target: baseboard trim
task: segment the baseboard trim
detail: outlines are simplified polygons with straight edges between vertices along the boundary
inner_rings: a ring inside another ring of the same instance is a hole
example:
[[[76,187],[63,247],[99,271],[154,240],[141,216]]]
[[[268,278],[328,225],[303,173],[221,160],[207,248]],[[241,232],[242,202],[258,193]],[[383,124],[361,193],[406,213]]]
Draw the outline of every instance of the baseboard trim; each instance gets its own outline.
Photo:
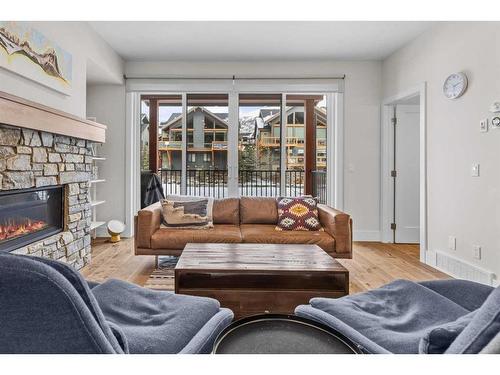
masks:
[[[446,273],[455,278],[464,279],[492,286],[497,286],[498,284],[495,273],[477,266],[464,260],[441,251],[436,251],[428,250],[426,253],[426,264],[441,271]]]
[[[381,235],[380,231],[355,231],[357,230],[353,231],[353,241],[366,242],[380,242],[381,240]]]

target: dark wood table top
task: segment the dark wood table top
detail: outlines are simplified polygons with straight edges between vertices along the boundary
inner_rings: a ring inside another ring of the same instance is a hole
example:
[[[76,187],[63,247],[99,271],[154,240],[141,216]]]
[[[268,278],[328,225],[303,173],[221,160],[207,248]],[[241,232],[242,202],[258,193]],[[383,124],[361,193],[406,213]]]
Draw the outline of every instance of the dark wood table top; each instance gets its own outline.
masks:
[[[268,272],[272,273],[291,272],[314,272],[345,273],[349,271],[317,245],[273,244],[204,244],[187,243],[176,266],[176,270],[198,271],[233,272],[241,273],[250,272]]]

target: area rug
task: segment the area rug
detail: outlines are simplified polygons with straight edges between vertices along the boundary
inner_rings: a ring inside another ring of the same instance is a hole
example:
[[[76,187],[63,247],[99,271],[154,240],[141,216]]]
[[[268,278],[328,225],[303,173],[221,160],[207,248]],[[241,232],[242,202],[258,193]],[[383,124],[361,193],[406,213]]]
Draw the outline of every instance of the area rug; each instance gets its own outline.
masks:
[[[171,256],[160,256],[158,261],[159,265],[157,269],[153,270],[145,284],[144,287],[152,289],[174,291],[175,287],[174,274],[174,269],[178,261],[179,257]]]

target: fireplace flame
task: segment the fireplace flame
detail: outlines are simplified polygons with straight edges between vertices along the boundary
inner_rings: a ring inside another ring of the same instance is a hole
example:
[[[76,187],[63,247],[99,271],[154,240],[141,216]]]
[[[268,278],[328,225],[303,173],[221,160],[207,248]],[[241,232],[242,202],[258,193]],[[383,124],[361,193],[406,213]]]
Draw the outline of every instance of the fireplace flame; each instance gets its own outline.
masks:
[[[6,240],[32,233],[40,230],[46,227],[47,223],[43,221],[39,220],[32,220],[28,218],[24,218],[19,220],[10,220],[5,223],[0,223],[0,241]]]

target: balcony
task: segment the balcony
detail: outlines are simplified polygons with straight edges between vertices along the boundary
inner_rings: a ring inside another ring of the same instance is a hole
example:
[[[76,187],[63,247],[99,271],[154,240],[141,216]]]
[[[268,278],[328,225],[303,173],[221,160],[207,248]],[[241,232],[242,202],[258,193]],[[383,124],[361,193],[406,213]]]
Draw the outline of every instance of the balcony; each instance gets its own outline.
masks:
[[[193,142],[187,143],[188,149],[186,149],[190,152],[217,151],[227,151],[227,141],[215,141],[209,142],[204,143],[202,147],[195,147]],[[159,151],[178,151],[182,150],[182,141],[159,141],[158,147]]]
[[[327,145],[327,139],[321,138],[322,139],[317,139],[317,148],[320,149],[326,149]]]
[[[158,145],[158,149],[161,151],[181,150],[182,148],[182,141],[159,141]]]
[[[260,147],[280,147],[280,137],[261,137],[258,143]],[[298,137],[286,137],[286,147],[304,147],[304,138]],[[327,139],[317,139],[317,149],[326,149]]]
[[[212,151],[227,151],[227,145],[228,147],[227,141],[213,141],[211,144]]]
[[[312,184],[313,196],[318,197],[318,202],[326,204],[327,200],[327,172],[324,170],[316,170],[311,172],[313,176],[312,180]]]
[[[281,190],[280,186],[281,182],[280,171],[276,170],[240,170],[238,178],[238,188],[240,196],[249,196],[276,197],[281,195]],[[186,194],[196,196],[208,196],[216,198],[228,197],[228,170],[187,170]],[[299,196],[304,194],[304,170],[285,170],[285,196]],[[181,194],[181,170],[160,169],[159,173],[164,191],[165,195],[174,194]],[[320,203],[326,203],[327,191],[327,185],[326,172],[322,171],[313,171],[313,195],[318,197]]]

